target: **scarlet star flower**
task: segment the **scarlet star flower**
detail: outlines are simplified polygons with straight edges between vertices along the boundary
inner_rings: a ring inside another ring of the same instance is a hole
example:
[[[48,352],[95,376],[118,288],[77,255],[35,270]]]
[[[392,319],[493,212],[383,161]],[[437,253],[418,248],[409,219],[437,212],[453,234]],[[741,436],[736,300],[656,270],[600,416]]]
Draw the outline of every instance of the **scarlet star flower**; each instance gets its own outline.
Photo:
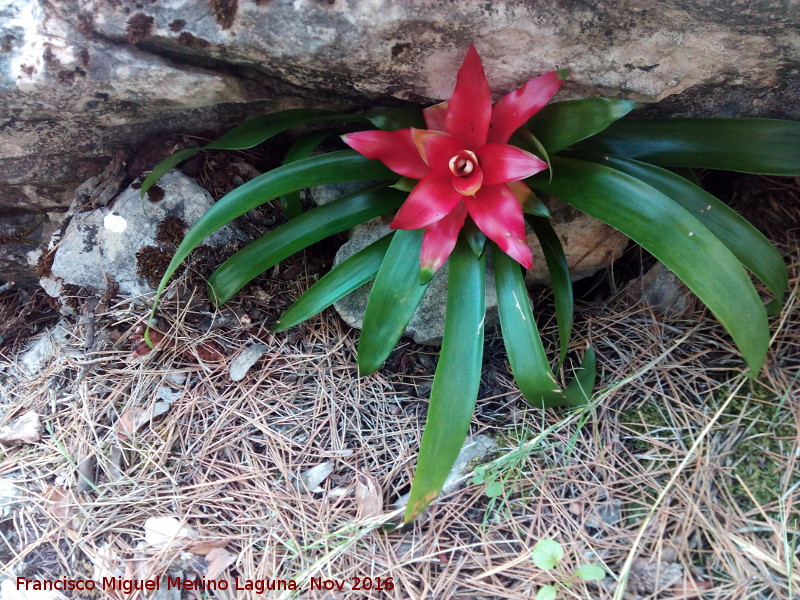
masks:
[[[456,86],[451,99],[423,111],[428,130],[366,131],[342,135],[346,144],[365,156],[379,160],[393,171],[403,176],[419,180],[389,226],[394,229],[424,229],[421,257],[422,280],[430,278],[448,258],[468,215],[483,233],[520,264],[528,269],[532,268],[532,255],[527,243],[521,202],[530,194],[530,188],[521,180],[547,168],[546,163],[530,153],[507,143],[513,133],[545,105],[561,86],[564,72],[551,72],[531,80],[492,105],[489,87],[481,61],[475,47],[471,45],[458,74]]]

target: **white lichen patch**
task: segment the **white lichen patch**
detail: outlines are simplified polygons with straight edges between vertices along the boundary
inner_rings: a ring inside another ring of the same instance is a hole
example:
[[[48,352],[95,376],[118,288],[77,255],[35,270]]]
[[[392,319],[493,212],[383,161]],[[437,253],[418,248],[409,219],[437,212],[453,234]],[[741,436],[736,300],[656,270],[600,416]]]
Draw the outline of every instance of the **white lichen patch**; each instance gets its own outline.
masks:
[[[105,228],[115,233],[123,233],[127,227],[128,223],[124,218],[118,215],[112,213],[108,213],[104,218],[103,223]]]

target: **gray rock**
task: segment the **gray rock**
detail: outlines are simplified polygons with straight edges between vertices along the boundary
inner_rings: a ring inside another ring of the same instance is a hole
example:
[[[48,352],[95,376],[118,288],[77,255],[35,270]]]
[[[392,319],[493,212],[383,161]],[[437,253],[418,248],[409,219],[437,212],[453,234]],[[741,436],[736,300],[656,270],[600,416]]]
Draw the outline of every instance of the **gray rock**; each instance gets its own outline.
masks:
[[[685,314],[692,309],[695,297],[683,282],[666,267],[661,263],[657,263],[642,276],[629,282],[623,291],[624,296],[633,301],[650,307],[657,313],[674,316],[679,316]]]
[[[485,461],[488,456],[497,449],[498,445],[494,439],[484,434],[479,434],[466,439],[442,487],[442,495],[455,491],[472,473],[475,465]],[[401,508],[407,506],[409,494],[403,494],[395,504],[395,508]]]
[[[181,173],[173,171],[167,174],[158,184],[165,194],[158,203],[141,199],[139,190],[130,187],[121,193],[112,206],[75,214],[58,243],[51,269],[52,275],[40,281],[51,296],[58,297],[64,284],[105,290],[110,278],[117,282],[121,292],[134,296],[151,293],[155,289],[138,273],[137,252],[147,246],[157,247],[156,237],[159,225],[167,216],[179,219],[189,228],[214,204],[211,196],[191,179]],[[216,247],[239,240],[246,239],[243,233],[232,225],[227,225],[209,236],[203,243]]]
[[[70,334],[66,327],[66,321],[61,320],[50,329],[46,330],[42,335],[30,343],[19,359],[19,364],[23,373],[29,377],[34,377],[39,374],[62,349],[67,344]]]
[[[416,311],[407,326],[405,334],[421,344],[440,345],[443,336],[446,307],[448,266],[447,262],[433,277]],[[334,265],[338,264],[373,242],[390,232],[388,226],[379,218],[351,229],[351,239],[341,246],[335,257]],[[361,328],[372,283],[369,282],[335,303],[334,307],[345,322],[356,328]],[[493,270],[489,259],[487,260],[486,279],[486,317],[484,323],[485,328],[493,327],[499,320]]]
[[[576,281],[590,276],[602,269],[608,267],[621,256],[629,240],[624,234],[584,213],[578,211],[554,198],[548,198],[547,203],[552,215],[552,225],[561,242],[570,271],[572,280]],[[533,253],[533,269],[526,272],[525,278],[527,285],[542,284],[549,284],[551,280],[548,268],[538,238],[529,230],[528,241]]]
[[[756,113],[787,116],[800,116],[797,100],[798,84],[786,75],[798,63],[797,27],[800,5],[774,0],[734,0],[723,10],[706,0],[686,0],[679,3],[625,0],[613,3],[555,2],[522,3],[504,0],[482,3],[459,0],[447,3],[427,2],[337,0],[333,2],[214,2],[215,11],[193,2],[158,3],[141,9],[141,14],[153,19],[142,46],[159,53],[185,57],[201,57],[252,68],[302,87],[336,94],[349,93],[375,97],[390,96],[426,100],[448,97],[466,47],[473,41],[483,56],[495,93],[509,91],[535,74],[559,68],[572,68],[568,96],[621,95],[643,102],[656,102],[688,91],[703,92],[706,96],[698,108],[707,113]],[[80,3],[84,11],[96,15],[90,29],[104,37],[120,41],[130,39],[131,15],[102,0]],[[202,41],[194,46],[180,43],[187,33]],[[176,19],[186,24],[181,31],[175,31]],[[69,20],[76,23],[80,12],[75,10]]]
[[[496,96],[547,70],[569,67],[573,71],[558,99],[598,95],[622,97],[659,105],[651,113],[800,118],[800,79],[793,77],[800,61],[797,24],[800,19],[800,4],[777,0],[732,0],[724,10],[709,0],[684,0],[678,3],[625,0],[615,3],[471,1],[413,3],[399,0],[316,2],[312,0],[258,2],[233,0],[153,2],[90,0],[0,0],[0,269],[3,277],[26,285],[36,281],[25,258],[48,240],[79,183],[100,172],[113,154],[174,132],[203,136],[263,113],[298,106],[362,105],[401,99],[427,103],[449,96],[466,47],[474,41],[482,56]],[[158,157],[143,161],[145,170]]]
[[[134,147],[163,137],[164,132],[197,134],[225,128],[268,111],[303,105],[285,93],[289,86],[267,86],[264,77],[260,80],[164,57],[129,43],[121,43],[93,32],[94,7],[80,2],[50,2],[43,0],[0,0],[0,241],[0,277],[30,286],[38,281],[28,261],[37,259],[35,249],[47,244],[80,183],[99,173],[118,149],[129,151]],[[132,9],[117,3],[116,9],[126,21]],[[144,160],[142,168],[149,168],[159,156]],[[167,140],[159,153],[169,153],[172,149]]]
[[[0,444],[17,446],[25,444],[34,443],[41,439],[41,423],[39,415],[34,411],[31,410],[24,413],[4,426],[0,428]]]
[[[20,488],[21,484],[17,485],[11,476],[0,478],[0,522],[7,519],[19,505],[21,501],[20,496]]]
[[[245,377],[247,372],[268,349],[267,345],[262,343],[256,343],[249,346],[245,349],[231,362],[229,374],[232,381],[241,381]]]

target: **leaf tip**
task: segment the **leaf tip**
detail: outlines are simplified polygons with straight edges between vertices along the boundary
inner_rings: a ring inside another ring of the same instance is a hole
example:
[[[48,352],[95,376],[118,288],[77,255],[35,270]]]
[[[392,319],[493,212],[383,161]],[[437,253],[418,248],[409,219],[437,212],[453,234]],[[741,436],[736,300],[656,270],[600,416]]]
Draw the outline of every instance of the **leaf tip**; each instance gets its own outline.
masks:
[[[559,80],[564,80],[571,73],[571,69],[562,69],[556,72],[556,74]]]
[[[433,265],[421,265],[420,272],[420,285],[424,285],[428,283],[433,277],[436,271]]]

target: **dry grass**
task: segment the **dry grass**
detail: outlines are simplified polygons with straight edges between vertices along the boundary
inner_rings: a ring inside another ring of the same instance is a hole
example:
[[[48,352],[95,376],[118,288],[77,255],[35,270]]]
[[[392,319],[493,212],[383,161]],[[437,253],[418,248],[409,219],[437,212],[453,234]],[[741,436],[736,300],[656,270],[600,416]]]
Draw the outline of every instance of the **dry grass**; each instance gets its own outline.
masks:
[[[0,365],[0,385],[10,407],[4,421],[32,408],[46,424],[42,442],[0,451],[0,474],[24,483],[27,502],[0,526],[0,557],[4,573],[37,577],[92,577],[101,563],[123,577],[157,577],[167,571],[190,577],[206,575],[206,560],[183,544],[167,549],[143,546],[144,522],[150,516],[174,516],[195,530],[195,538],[220,543],[236,560],[223,574],[248,579],[295,579],[305,588],[311,578],[392,577],[394,590],[335,594],[305,589],[301,598],[531,598],[538,587],[567,577],[536,569],[528,552],[542,538],[555,538],[565,547],[565,573],[586,562],[604,565],[610,575],[599,586],[576,583],[560,592],[560,598],[612,598],[620,573],[628,578],[627,598],[786,599],[800,597],[800,565],[795,557],[800,529],[800,466],[798,372],[800,365],[800,270],[793,238],[787,249],[795,253],[790,298],[782,315],[774,320],[772,351],[758,382],[744,379],[733,343],[705,312],[669,320],[617,303],[580,312],[576,340],[591,340],[603,370],[600,389],[590,407],[572,413],[525,408],[514,388],[496,337],[488,346],[485,380],[471,432],[494,435],[505,449],[485,463],[486,480],[502,483],[502,494],[489,499],[485,483],[467,485],[440,500],[413,527],[389,533],[379,528],[410,484],[427,402],[415,394],[433,377],[427,350],[405,343],[376,376],[358,379],[355,364],[356,336],[330,311],[287,334],[266,334],[269,323],[248,317],[247,311],[231,312],[228,327],[202,331],[203,303],[164,304],[169,338],[175,345],[137,358],[131,353],[144,310],[126,301],[98,309],[95,350],[84,356],[85,322],[69,323],[70,340],[44,371],[29,382],[9,356]],[[244,347],[260,340],[269,350],[242,382],[231,382],[227,366]],[[300,492],[292,482],[300,473],[327,461],[334,467],[319,492]],[[122,428],[134,410],[166,401],[170,408],[128,436]],[[356,500],[355,489],[370,479],[379,491],[384,513],[373,517],[365,501]],[[284,281],[275,281],[271,295],[294,294]],[[77,467],[95,462],[96,469],[81,468],[93,485],[82,484]],[[207,360],[210,348],[222,351],[222,364]],[[282,597],[239,592],[219,597]],[[546,333],[553,339],[554,323],[544,322]]]

